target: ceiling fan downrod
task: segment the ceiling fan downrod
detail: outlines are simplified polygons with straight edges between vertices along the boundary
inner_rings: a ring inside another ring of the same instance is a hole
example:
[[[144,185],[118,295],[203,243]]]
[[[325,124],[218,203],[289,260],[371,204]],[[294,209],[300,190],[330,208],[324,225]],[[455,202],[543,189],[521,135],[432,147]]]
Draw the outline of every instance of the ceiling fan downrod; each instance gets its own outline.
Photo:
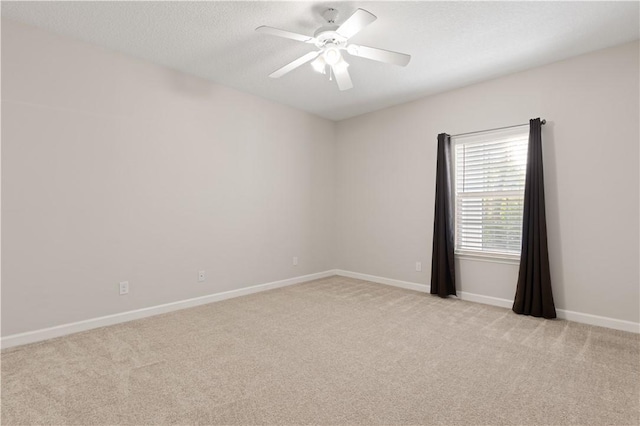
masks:
[[[338,12],[336,9],[332,8],[328,8],[325,12],[323,12],[322,16],[329,24],[334,25],[338,16]]]

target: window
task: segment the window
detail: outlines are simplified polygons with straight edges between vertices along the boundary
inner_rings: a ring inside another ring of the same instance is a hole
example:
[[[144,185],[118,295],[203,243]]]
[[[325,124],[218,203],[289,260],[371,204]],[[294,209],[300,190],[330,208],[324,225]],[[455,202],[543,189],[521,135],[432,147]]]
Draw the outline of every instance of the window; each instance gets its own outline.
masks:
[[[452,143],[454,154],[455,228],[455,254],[472,254],[496,257],[519,258],[521,249],[522,220],[529,125],[514,128],[452,137]]]

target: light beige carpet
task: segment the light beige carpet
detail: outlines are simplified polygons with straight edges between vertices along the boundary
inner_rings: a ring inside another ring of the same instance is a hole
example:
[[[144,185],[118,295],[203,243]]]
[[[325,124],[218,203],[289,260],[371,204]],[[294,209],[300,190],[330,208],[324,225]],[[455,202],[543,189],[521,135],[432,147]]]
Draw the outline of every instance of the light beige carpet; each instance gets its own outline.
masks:
[[[2,351],[2,425],[46,424],[311,424],[610,424],[631,425],[639,423],[640,337],[633,334],[558,320],[550,321],[517,315],[506,309],[448,299],[348,278],[333,277]]]

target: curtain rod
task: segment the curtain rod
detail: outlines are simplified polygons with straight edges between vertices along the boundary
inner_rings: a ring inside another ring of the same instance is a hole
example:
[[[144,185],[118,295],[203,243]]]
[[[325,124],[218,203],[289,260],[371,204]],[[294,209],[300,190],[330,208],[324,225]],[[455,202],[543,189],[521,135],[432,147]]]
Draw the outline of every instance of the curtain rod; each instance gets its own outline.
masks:
[[[473,134],[487,132],[491,131],[500,130],[518,127],[529,125],[529,123],[525,123],[523,124],[515,125],[496,128],[489,129],[478,131],[463,133],[459,134],[451,135],[451,137],[455,137]],[[546,119],[542,119],[540,124],[545,125],[546,123]]]

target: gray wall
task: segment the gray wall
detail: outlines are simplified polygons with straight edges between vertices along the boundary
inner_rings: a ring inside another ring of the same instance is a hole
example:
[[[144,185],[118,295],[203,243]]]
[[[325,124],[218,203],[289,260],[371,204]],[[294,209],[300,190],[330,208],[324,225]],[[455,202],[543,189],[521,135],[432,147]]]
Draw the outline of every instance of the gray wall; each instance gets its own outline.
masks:
[[[3,19],[2,32],[2,336],[327,270],[334,266],[333,252],[334,122],[323,119],[129,57]],[[126,297],[118,295],[118,282],[128,280],[131,292]],[[206,270],[206,282],[197,283],[197,270]],[[299,256],[299,266],[292,266],[292,256]]]
[[[548,119],[543,131],[543,140],[548,226],[554,294],[557,308],[631,321],[639,322],[639,90],[638,43],[634,42],[435,96],[339,122],[337,126],[337,240],[339,268],[372,275],[429,284],[434,201],[437,134],[443,132],[454,134],[528,122],[529,118],[541,117]],[[459,287],[462,291],[513,300],[518,265],[457,259]],[[415,272],[415,261],[423,261],[423,272]]]

